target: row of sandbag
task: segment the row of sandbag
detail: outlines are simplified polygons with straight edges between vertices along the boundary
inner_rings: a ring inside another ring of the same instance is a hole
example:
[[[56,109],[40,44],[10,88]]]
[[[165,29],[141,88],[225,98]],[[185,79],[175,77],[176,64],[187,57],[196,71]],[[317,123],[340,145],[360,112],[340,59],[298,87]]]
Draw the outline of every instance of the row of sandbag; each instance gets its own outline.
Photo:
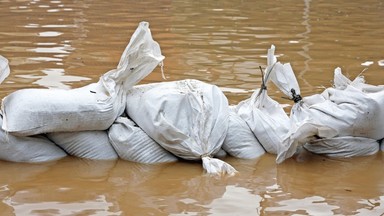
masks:
[[[126,160],[143,163],[156,163],[176,161],[178,157],[191,160],[209,160],[204,164],[226,166],[227,172],[231,173],[235,171],[231,166],[211,157],[216,156],[223,157],[227,152],[234,156],[247,159],[259,157],[265,152],[245,122],[234,112],[230,110],[225,96],[218,87],[196,80],[182,80],[178,81],[135,86],[127,95],[127,104],[136,104],[129,106],[127,113],[134,117],[156,141],[150,137],[128,117],[119,116],[107,130],[97,130],[62,132],[51,132],[30,136],[18,136],[1,130],[0,159],[11,161],[39,162],[59,159],[67,154],[83,158],[105,160],[111,160],[119,157]],[[205,103],[195,104],[194,103],[203,98]],[[212,170],[208,166],[206,170]]]
[[[248,99],[235,106],[228,107],[224,94],[215,86],[195,80],[180,80],[182,81],[166,82],[135,86],[127,93],[127,114],[133,117],[142,127],[138,127],[130,118],[122,116],[117,118],[108,130],[100,130],[69,132],[51,132],[44,135],[28,136],[15,136],[11,133],[2,132],[1,160],[34,162],[58,159],[68,154],[83,158],[109,160],[118,158],[143,163],[156,163],[177,161],[176,155],[185,159],[197,160],[203,155],[212,156],[223,156],[226,152],[235,157],[247,159],[253,159],[265,153],[264,149],[273,154],[278,154],[284,142],[276,139],[284,138],[279,131],[283,129],[290,130],[281,126],[290,120],[279,104],[268,97],[264,88],[259,89]],[[364,137],[350,136],[346,133],[341,136],[325,137],[321,138],[320,134],[313,135],[313,131],[330,131],[334,133],[333,129],[321,129],[322,126],[317,123],[307,131],[301,132],[300,136],[313,136],[304,143],[305,148],[312,152],[330,156],[345,157],[375,154],[379,148],[378,142],[374,139]],[[307,101],[307,97],[297,102],[292,110],[297,109],[299,102]],[[153,136],[156,142],[144,132],[142,128]],[[198,100],[203,98],[205,103],[198,104]],[[290,117],[298,114],[294,110]],[[203,144],[205,139],[212,139]],[[209,145],[216,142],[218,145]],[[345,121],[344,118],[337,121]]]
[[[98,141],[106,140],[106,131],[110,132],[114,123],[128,109],[127,113],[156,143],[176,156],[189,160],[202,160],[205,169],[208,173],[237,172],[228,163],[212,157],[222,152],[221,148],[228,129],[229,108],[227,99],[218,87],[197,81],[189,80],[171,83],[177,87],[173,88],[167,84],[149,85],[132,89],[134,85],[151,72],[165,58],[161,54],[160,45],[152,38],[148,23],[142,21],[137,28],[123,54],[117,67],[101,76],[99,81],[80,88],[70,90],[52,89],[23,89],[14,92],[2,99],[2,129],[5,133],[5,140],[18,139],[27,139],[44,134],[68,152],[77,151],[80,146],[75,144],[74,140],[75,134],[84,134],[91,133],[91,137],[98,137]],[[10,74],[6,59],[2,58],[2,74]],[[136,108],[136,115],[131,113]],[[15,158],[9,155],[8,160]],[[138,152],[130,152],[127,154],[135,154]],[[114,152],[109,145],[110,152]],[[100,152],[109,152],[105,149]],[[104,138],[93,135],[98,134]],[[27,150],[32,150],[28,145]],[[25,150],[18,153],[24,154]],[[148,156],[153,156],[151,151]],[[145,89],[149,90],[144,93]],[[166,94],[158,94],[162,92]]]

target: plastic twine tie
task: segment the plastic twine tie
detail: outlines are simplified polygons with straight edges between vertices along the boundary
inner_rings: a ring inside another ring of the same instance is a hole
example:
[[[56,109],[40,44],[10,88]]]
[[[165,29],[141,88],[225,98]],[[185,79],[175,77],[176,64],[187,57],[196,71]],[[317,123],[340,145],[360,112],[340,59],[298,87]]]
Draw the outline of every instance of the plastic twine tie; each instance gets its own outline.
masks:
[[[296,94],[296,92],[292,87],[291,91],[292,95],[292,100],[296,103],[302,100],[302,97],[298,94]]]

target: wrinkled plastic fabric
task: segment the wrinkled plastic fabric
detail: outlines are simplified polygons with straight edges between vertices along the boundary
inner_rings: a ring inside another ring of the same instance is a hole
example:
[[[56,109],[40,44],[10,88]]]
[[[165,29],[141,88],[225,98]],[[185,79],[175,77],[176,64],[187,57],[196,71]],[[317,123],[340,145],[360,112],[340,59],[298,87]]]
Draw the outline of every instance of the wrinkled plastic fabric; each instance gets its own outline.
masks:
[[[130,161],[134,162],[150,164],[161,163],[165,163],[174,162],[178,160],[174,155],[167,151],[163,148],[151,138],[139,127],[132,121],[126,117],[118,117],[108,131],[108,135],[111,143],[121,159]]]
[[[294,154],[298,146],[317,139],[322,138],[345,137],[349,136],[366,138],[376,140],[383,138],[384,134],[384,114],[381,108],[384,104],[384,91],[379,87],[375,88],[363,83],[363,79],[360,77],[352,81],[342,75],[340,68],[336,68],[334,75],[334,87],[328,88],[321,94],[306,97],[294,104],[291,110],[290,118],[291,120],[291,129],[283,143],[276,162],[280,163]],[[284,89],[283,85],[276,84],[280,89]],[[364,88],[370,90],[371,93],[363,91]],[[319,130],[317,132],[316,126]]]
[[[196,80],[180,80],[182,81],[164,82],[155,84],[136,86],[127,94],[127,115],[154,140],[164,148],[177,156],[187,160],[201,160],[202,157],[208,156],[212,156],[219,152],[228,129],[228,121],[229,111],[227,98],[217,86],[212,85]],[[231,170],[217,170],[218,173],[232,172]],[[220,166],[225,169],[229,166]],[[206,164],[204,168],[211,167]]]
[[[109,128],[117,117],[123,113],[125,108],[125,99],[126,91],[150,73],[164,58],[161,54],[160,48],[157,42],[152,39],[151,33],[147,22],[141,22],[136,30],[122,55],[119,63],[116,69],[111,70],[100,77],[99,81],[80,88],[70,90],[54,89],[25,89],[16,91],[5,97],[2,102],[2,111],[4,115],[4,120],[3,129],[16,135],[25,136],[50,132],[65,132],[91,130],[105,130]]]
[[[228,131],[223,144],[222,148],[229,154],[234,157],[244,159],[254,159],[259,157],[265,153],[264,149],[255,136],[247,124],[239,115],[232,111],[230,111],[229,116],[229,124]]]
[[[18,137],[8,133],[1,129],[0,130],[0,160],[16,162],[36,163],[52,161],[58,160],[62,158],[68,156],[61,148],[57,146],[46,137],[42,135],[39,135],[27,137]],[[0,115],[0,124],[2,124],[2,119]]]
[[[282,141],[290,128],[290,123],[289,118],[280,104],[268,96],[267,90],[263,88],[255,90],[251,97],[241,102],[237,105],[235,110],[240,117],[245,120],[251,130],[265,150],[269,153],[276,154],[280,151]],[[267,60],[268,64],[265,75],[263,77],[265,85],[268,83],[275,69],[276,63],[276,58],[274,55],[275,47],[273,46],[268,51]]]
[[[86,159],[99,160],[114,160],[118,159],[118,156],[111,144],[109,140],[107,131],[103,130],[99,130],[95,131],[89,131],[67,132],[63,132],[47,133],[47,137],[64,150],[70,155],[73,156]]]
[[[342,137],[337,137],[326,139],[319,139],[313,140],[305,144],[304,143],[304,148],[312,153],[324,155],[329,157],[342,158],[354,157],[363,156],[367,156],[375,154],[380,150],[380,146],[377,140],[372,139],[363,137],[341,136]]]

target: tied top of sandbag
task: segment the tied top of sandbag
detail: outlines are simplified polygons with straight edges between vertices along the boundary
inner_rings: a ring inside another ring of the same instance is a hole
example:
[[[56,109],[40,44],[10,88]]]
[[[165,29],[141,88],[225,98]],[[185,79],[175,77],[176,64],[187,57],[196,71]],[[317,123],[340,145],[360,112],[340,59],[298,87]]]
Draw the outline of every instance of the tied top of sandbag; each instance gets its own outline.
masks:
[[[127,90],[140,81],[150,73],[151,73],[154,68],[162,62],[165,57],[161,53],[160,45],[155,41],[153,40],[149,26],[148,22],[142,21],[139,25],[136,30],[133,34],[121,57],[118,65],[116,69],[111,70],[105,74],[100,78],[104,84],[108,89],[114,89],[115,86],[122,84],[124,89]]]
[[[287,96],[296,103],[298,103],[302,98],[300,95],[300,89],[297,80],[290,64],[291,63],[287,63],[283,64],[277,61],[276,57],[274,55],[275,47],[273,44],[269,50],[268,49],[268,66],[270,69],[270,71],[267,71],[268,73],[267,77]],[[269,59],[274,59],[272,60],[274,61],[270,60]]]

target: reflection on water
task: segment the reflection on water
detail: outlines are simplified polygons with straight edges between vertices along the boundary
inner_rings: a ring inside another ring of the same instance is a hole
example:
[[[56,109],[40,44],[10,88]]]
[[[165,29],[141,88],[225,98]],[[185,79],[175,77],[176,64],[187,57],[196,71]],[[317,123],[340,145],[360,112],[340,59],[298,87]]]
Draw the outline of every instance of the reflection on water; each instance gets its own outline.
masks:
[[[90,200],[82,201],[78,203],[74,202],[69,203],[55,202],[46,202],[30,203],[26,203],[23,201],[20,203],[16,201],[6,199],[2,201],[13,208],[13,213],[16,215],[72,215],[76,214],[99,215],[121,215],[121,212],[112,212],[108,210],[113,204],[107,202],[105,196],[99,195],[94,200]],[[29,192],[23,191],[18,192],[23,194]],[[14,196],[17,197],[17,194]]]
[[[218,85],[228,97],[230,103],[235,104],[251,95],[261,85],[261,73],[258,66],[266,67],[266,49],[272,44],[276,45],[276,53],[281,61],[290,62],[298,78],[302,94],[307,95],[320,92],[331,84],[334,68],[340,66],[347,75],[353,78],[364,70],[365,79],[371,84],[384,84],[383,66],[384,32],[383,2],[372,0],[363,2],[335,0],[331,2],[306,0],[298,1],[213,1],[159,0],[129,1],[29,0],[15,1],[1,1],[0,14],[0,54],[10,59],[11,74],[2,85],[0,95],[4,96],[18,89],[30,87],[68,89],[82,86],[98,80],[101,74],[115,67],[125,46],[138,23],[143,20],[149,21],[153,36],[159,43],[166,58],[164,63],[165,75],[168,80],[195,78]],[[21,164],[0,162],[0,212],[5,215],[379,215],[384,214],[383,152],[373,156],[340,160],[331,159],[312,155],[287,161],[279,166],[275,164],[274,155],[265,155],[256,160],[225,159],[240,172],[236,176],[228,178],[213,178],[202,173],[200,164],[183,162],[155,165],[136,164],[125,161],[91,161],[68,157],[56,162],[40,164]],[[292,105],[271,85],[268,90],[271,96],[286,106]],[[160,70],[156,69],[142,83],[163,81]]]

